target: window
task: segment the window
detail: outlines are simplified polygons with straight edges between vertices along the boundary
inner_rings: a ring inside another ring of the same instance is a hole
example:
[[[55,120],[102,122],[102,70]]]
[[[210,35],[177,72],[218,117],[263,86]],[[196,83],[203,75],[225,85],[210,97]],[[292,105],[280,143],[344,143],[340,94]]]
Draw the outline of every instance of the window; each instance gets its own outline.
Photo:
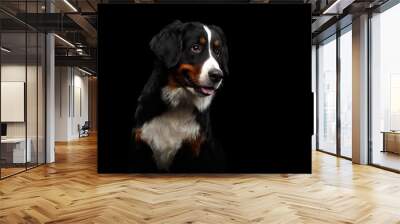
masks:
[[[374,14],[371,20],[371,81],[370,85],[371,105],[370,118],[371,122],[370,129],[372,145],[370,157],[373,164],[393,169],[400,170],[400,135],[398,132],[400,129],[400,65],[399,61],[400,55],[400,28],[398,24],[400,20],[400,5],[397,5],[379,14]]]
[[[340,154],[345,157],[352,158],[352,37],[351,26],[350,26],[342,31],[340,38]]]
[[[333,36],[324,43],[320,44],[318,50],[318,149],[332,153],[336,153],[336,135],[336,129],[336,91],[337,93],[336,80],[337,75],[336,68],[336,36]]]

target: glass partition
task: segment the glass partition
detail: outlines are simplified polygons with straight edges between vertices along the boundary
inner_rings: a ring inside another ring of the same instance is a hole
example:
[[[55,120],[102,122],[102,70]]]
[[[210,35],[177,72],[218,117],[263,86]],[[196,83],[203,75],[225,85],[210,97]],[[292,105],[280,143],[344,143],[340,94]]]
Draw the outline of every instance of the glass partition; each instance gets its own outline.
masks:
[[[3,33],[1,35],[1,45],[2,49],[1,56],[1,106],[0,105],[1,113],[2,134],[1,141],[1,175],[4,177],[20,172],[26,169],[26,163],[31,161],[31,152],[29,147],[26,143],[26,109],[25,105],[26,93],[27,62],[26,33],[24,32]]]
[[[45,61],[46,57],[45,48],[46,41],[45,36],[46,35],[28,24],[30,21],[26,23],[14,18],[12,14],[6,14],[0,11],[0,45],[1,49],[0,60],[0,91],[1,95],[0,100],[1,142],[0,147],[0,178],[4,178],[37,166],[37,165],[45,163]],[[17,7],[17,13],[25,12],[32,13],[38,13],[42,12],[45,1],[10,1],[7,3],[1,1],[0,6],[11,8]]]
[[[37,157],[37,161],[39,165],[45,163],[45,157],[46,159],[45,150],[45,111],[46,87],[45,80],[46,82],[45,75],[46,56],[45,47],[46,43],[45,34],[41,33],[38,33],[38,56],[37,73],[38,71],[37,78],[37,135],[37,149],[38,147],[37,153],[38,153]]]
[[[37,165],[38,153],[37,154],[38,149],[37,138],[38,126],[37,121],[38,123],[38,110],[37,106],[38,104],[37,100],[38,96],[38,90],[37,86],[38,82],[38,47],[37,49],[38,41],[38,37],[37,32],[28,31],[27,36],[27,74],[26,89],[27,95],[26,102],[27,124],[27,150],[31,151],[30,155],[31,157],[30,161],[26,164],[28,168],[33,167]]]

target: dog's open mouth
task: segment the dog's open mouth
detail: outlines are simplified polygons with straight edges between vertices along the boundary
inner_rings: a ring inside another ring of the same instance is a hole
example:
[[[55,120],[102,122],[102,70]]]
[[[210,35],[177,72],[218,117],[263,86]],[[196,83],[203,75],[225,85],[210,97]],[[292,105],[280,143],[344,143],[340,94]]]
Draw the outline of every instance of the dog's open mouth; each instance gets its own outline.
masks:
[[[185,85],[189,87],[191,87],[198,93],[204,96],[214,95],[213,94],[215,93],[216,89],[215,87],[207,86],[201,86],[192,81],[187,73],[184,73]]]
[[[210,87],[196,86],[198,87],[194,88],[197,92],[206,96],[213,95],[215,93],[215,89],[214,87]]]

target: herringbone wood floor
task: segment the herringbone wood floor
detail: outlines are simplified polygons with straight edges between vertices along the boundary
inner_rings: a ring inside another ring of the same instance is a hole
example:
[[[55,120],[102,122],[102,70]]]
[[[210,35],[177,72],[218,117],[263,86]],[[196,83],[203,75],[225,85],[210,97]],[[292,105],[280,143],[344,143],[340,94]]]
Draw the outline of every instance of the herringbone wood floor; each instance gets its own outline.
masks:
[[[400,175],[368,166],[352,165],[350,161],[336,158],[316,151],[313,155],[313,175],[191,175],[171,176],[113,174],[109,175],[100,175],[96,173],[96,139],[92,137],[66,144],[57,144],[57,163],[40,167],[7,179],[0,181],[0,223],[374,223],[400,223]]]

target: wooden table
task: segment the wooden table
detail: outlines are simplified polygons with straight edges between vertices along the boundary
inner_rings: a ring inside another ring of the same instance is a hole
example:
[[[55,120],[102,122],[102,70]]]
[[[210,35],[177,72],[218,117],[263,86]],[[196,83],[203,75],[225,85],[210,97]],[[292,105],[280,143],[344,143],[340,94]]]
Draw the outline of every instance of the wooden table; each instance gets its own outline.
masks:
[[[5,139],[1,139],[2,151],[2,159],[3,159],[8,163],[13,163],[17,164],[22,163],[31,162],[31,145],[32,143],[30,138],[24,139],[26,138],[7,138]],[[27,147],[25,147],[26,143],[26,141],[28,142]]]
[[[383,133],[383,148],[382,152],[390,152],[398,154],[400,154],[400,131],[385,131],[380,133]]]

